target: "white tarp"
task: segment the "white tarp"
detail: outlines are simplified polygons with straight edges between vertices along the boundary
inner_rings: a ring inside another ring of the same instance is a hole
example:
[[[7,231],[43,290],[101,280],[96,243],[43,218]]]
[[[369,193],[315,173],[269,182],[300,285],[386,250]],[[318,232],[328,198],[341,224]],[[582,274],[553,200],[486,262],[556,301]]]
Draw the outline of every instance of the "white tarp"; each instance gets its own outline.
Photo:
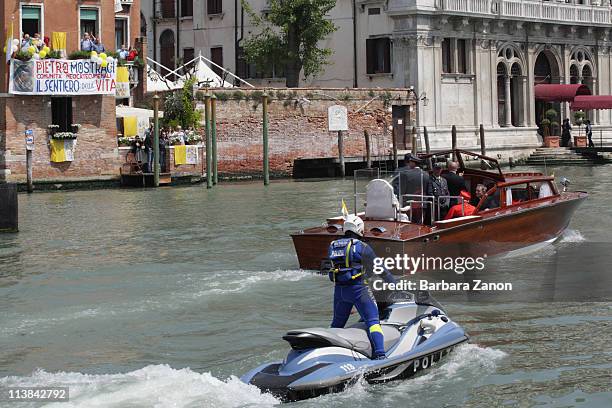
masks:
[[[184,82],[182,79],[179,79],[175,82],[173,82],[168,79],[162,77],[159,73],[155,71],[151,65],[147,65],[147,92],[159,92],[183,88]]]
[[[207,84],[212,88],[222,87],[227,88],[234,87],[230,82],[225,81],[218,75],[207,65],[204,62],[201,58],[198,58],[195,65],[189,72],[191,75],[196,77],[199,86],[203,86]]]

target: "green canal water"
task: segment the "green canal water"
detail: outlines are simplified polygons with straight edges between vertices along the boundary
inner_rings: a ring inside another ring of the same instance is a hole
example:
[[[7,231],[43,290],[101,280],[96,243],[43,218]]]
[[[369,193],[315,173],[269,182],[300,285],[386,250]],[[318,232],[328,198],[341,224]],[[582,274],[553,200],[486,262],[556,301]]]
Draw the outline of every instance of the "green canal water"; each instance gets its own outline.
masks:
[[[179,188],[44,193],[20,196],[20,233],[0,236],[0,386],[69,386],[71,402],[48,405],[58,407],[256,407],[278,404],[278,400],[238,381],[240,375],[263,362],[283,358],[287,348],[281,337],[287,329],[330,324],[332,287],[326,278],[298,269],[289,233],[322,222],[326,216],[338,214],[339,198],[352,194],[352,181],[332,180],[307,182],[275,181],[266,189],[259,183],[223,184],[208,192],[202,185]],[[413,379],[381,385],[358,384],[346,392],[292,404],[298,407],[497,407],[501,406],[612,407],[612,302],[582,302],[492,303],[482,304],[453,301],[445,304],[448,314],[468,331],[472,342],[457,349],[446,362]],[[570,177],[573,188],[592,193],[559,241],[540,251],[502,262],[504,270],[520,272],[546,264],[555,253],[573,247],[611,248],[612,212],[612,167],[554,168],[555,175]],[[0,406],[17,407],[41,405],[0,401]]]

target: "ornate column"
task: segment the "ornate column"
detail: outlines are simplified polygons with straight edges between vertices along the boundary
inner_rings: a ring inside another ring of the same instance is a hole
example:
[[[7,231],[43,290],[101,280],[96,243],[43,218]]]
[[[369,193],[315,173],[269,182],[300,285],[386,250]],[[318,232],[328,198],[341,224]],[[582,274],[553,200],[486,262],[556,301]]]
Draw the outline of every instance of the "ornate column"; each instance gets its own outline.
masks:
[[[511,113],[512,115],[511,106],[511,76],[509,75],[504,76],[505,82],[505,97],[504,101],[505,115],[505,127],[512,127]]]

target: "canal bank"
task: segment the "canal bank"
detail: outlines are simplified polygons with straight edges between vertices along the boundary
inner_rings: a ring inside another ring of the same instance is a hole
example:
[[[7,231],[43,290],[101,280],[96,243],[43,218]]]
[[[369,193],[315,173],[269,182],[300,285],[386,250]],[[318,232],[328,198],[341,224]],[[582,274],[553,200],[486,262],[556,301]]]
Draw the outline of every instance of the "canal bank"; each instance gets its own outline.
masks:
[[[233,183],[209,191],[198,185],[184,188],[62,192],[19,196],[21,212],[20,233],[0,236],[0,350],[0,387],[16,385],[70,386],[71,406],[117,406],[190,405],[223,407],[270,406],[277,400],[243,384],[234,378],[263,362],[283,358],[288,345],[280,337],[291,328],[326,326],[331,318],[332,287],[325,277],[298,270],[289,234],[339,212],[339,198],[352,195],[352,181],[335,179],[309,182],[277,181],[264,190],[259,183]],[[612,395],[609,383],[612,361],[609,346],[612,302],[577,302],[536,298],[534,303],[500,302],[472,303],[459,299],[443,302],[450,316],[467,330],[472,343],[455,351],[445,363],[412,380],[372,386],[360,383],[346,392],[296,404],[301,407],[352,407],[358,404],[403,407],[407,405],[487,407],[533,405],[607,407]],[[573,248],[586,254],[581,268],[590,268],[589,248],[610,245],[611,218],[604,209],[612,198],[611,166],[550,168],[556,175],[571,178],[573,188],[591,192],[561,240],[544,251],[502,262],[503,271],[536,277],[550,274],[555,255]],[[534,280],[533,287],[547,286]],[[580,275],[582,269],[568,270]]]

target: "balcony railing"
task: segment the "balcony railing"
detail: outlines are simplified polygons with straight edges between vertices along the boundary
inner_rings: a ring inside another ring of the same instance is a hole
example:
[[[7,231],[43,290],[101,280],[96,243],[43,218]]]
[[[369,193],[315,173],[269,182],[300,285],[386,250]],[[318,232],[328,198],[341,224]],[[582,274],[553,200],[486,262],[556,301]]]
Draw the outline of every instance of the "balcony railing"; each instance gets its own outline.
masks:
[[[579,23],[605,25],[612,24],[612,16],[610,5],[583,5],[552,1],[524,0],[438,0],[437,8],[443,11],[459,14],[473,14],[504,17],[516,19],[551,21],[572,24]]]

